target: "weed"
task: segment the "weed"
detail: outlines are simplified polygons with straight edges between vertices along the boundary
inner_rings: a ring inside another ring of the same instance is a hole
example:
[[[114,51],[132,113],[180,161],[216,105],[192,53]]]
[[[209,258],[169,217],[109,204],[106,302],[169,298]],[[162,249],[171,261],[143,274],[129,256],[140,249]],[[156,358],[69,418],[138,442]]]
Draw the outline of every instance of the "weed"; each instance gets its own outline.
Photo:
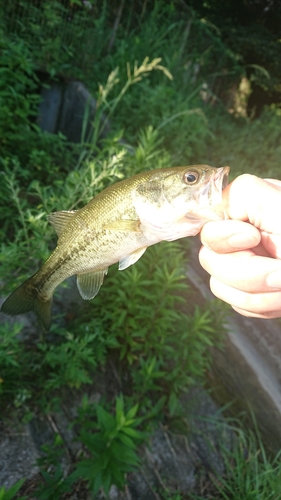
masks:
[[[267,500],[279,498],[281,495],[281,479],[280,452],[271,460],[263,445],[259,435],[249,430],[245,434],[245,431],[236,428],[237,439],[234,443],[234,447],[230,450],[224,450],[225,460],[225,473],[223,477],[219,478],[216,487],[222,498],[227,499],[237,500],[242,498],[246,500],[255,499]]]
[[[5,487],[0,487],[0,500],[12,500],[25,482],[25,479],[21,479],[11,487],[8,489],[3,488]],[[22,497],[18,497],[17,496],[18,500],[27,500],[28,497],[26,496],[20,496]]]
[[[39,500],[60,500],[64,494],[70,492],[75,479],[70,476],[67,477],[66,478],[61,465],[57,465],[52,472],[45,471],[42,467],[40,471],[44,481],[40,487],[35,491],[35,498]]]
[[[123,488],[126,481],[125,475],[135,469],[139,464],[139,459],[136,452],[137,446],[144,438],[144,434],[135,428],[141,423],[136,417],[138,409],[138,404],[132,407],[126,412],[125,410],[124,399],[122,395],[116,398],[115,415],[107,411],[100,405],[95,405],[95,410],[97,418],[97,422],[92,422],[92,433],[89,426],[87,431],[81,431],[80,438],[91,457],[78,462],[74,476],[78,478],[81,476],[88,481],[90,489],[95,494],[102,488],[107,497],[111,485],[114,484],[119,488]]]
[[[98,360],[100,363],[102,359],[97,359],[95,351],[95,341],[99,333],[88,334],[86,333],[80,337],[75,337],[65,330],[59,331],[57,329],[56,333],[63,336],[64,341],[57,345],[52,345],[44,343],[38,343],[38,349],[42,352],[44,367],[48,374],[45,385],[46,390],[52,390],[66,386],[74,388],[79,388],[82,384],[86,384],[92,382],[88,371],[92,371],[96,368]]]
[[[22,347],[22,343],[19,338],[19,336],[23,325],[16,323],[11,327],[8,323],[0,324],[0,396],[2,401],[6,400],[13,401],[13,403],[16,408],[25,407],[27,402],[31,396],[31,392],[29,386],[26,382],[25,378],[27,370],[24,367],[28,357]],[[19,379],[19,372],[21,372],[21,376]]]
[[[274,457],[270,457],[263,444],[256,424],[254,423],[254,430],[244,428],[241,423],[235,424],[229,422],[226,427],[233,435],[232,443],[231,447],[226,447],[222,441],[219,445],[225,468],[223,474],[219,474],[211,475],[213,486],[212,490],[215,498],[227,500],[256,500],[279,499],[281,496],[281,480],[280,451]],[[203,500],[204,496],[194,494],[190,495],[193,500]]]
[[[205,145],[206,157],[207,161],[216,164],[231,165],[231,175],[233,178],[242,173],[249,173],[263,177],[274,178],[280,178],[280,128],[281,118],[279,110],[272,108],[264,111],[260,118],[254,121],[244,117],[235,118],[232,116],[223,114],[223,120],[221,113],[214,114],[210,114],[212,126],[213,139],[208,139]]]
[[[126,391],[133,394],[133,399],[138,402],[143,413],[151,411],[155,404],[155,400],[161,400],[164,393],[169,401],[170,412],[175,411],[178,395],[196,380],[202,378],[209,361],[208,349],[213,343],[218,334],[212,324],[212,316],[209,311],[201,312],[198,308],[189,316],[181,309],[186,300],[188,291],[184,271],[186,257],[181,245],[177,242],[163,243],[150,247],[138,263],[122,273],[112,269],[100,293],[92,303],[87,304],[85,311],[88,330],[91,332],[97,320],[101,321],[101,326],[108,343],[108,356],[113,355],[119,372],[130,373]],[[82,315],[80,319],[82,328],[85,320]],[[73,323],[73,332],[78,327]]]

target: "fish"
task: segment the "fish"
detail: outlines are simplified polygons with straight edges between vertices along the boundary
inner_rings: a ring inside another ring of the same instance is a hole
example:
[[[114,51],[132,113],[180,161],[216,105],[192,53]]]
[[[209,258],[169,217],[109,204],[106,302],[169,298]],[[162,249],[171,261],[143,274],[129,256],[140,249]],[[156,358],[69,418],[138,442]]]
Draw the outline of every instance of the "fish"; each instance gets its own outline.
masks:
[[[16,315],[32,311],[36,314],[41,324],[46,331],[50,329],[53,294],[58,285],[71,276],[77,275],[77,284],[81,297],[86,300],[92,299],[97,295],[110,265],[119,262],[118,270],[124,270],[139,260],[147,248],[164,240],[170,241],[198,234],[207,221],[227,218],[222,206],[222,191],[228,182],[229,167],[211,167],[207,165],[192,165],[157,169],[140,173],[111,185],[99,193],[85,206],[77,210],[63,210],[49,214],[48,219],[54,228],[58,236],[57,246],[40,269],[13,292],[4,302],[1,309],[2,313]]]

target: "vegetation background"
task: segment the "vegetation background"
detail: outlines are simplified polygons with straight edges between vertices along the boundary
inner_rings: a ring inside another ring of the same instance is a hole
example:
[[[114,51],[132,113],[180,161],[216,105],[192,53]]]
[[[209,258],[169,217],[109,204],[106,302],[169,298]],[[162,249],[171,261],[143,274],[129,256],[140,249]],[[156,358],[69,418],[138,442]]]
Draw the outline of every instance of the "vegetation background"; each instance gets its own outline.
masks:
[[[280,1],[254,0],[189,0],[102,1],[92,0],[14,0],[0,3],[0,154],[1,188],[0,192],[1,280],[3,297],[35,271],[55,246],[55,236],[46,221],[46,214],[54,210],[79,208],[110,183],[144,170],[180,164],[207,163],[215,166],[230,165],[233,178],[244,172],[280,178],[281,26]],[[167,425],[182,418],[180,396],[193,384],[203,383],[210,361],[210,346],[222,341],[222,309],[212,303],[204,311],[197,307],[186,283],[184,271],[188,261],[188,240],[152,247],[137,264],[123,273],[112,269],[96,299],[77,311],[58,310],[51,333],[45,336],[38,325],[30,330],[17,321],[1,323],[0,356],[0,389],[3,426],[9,416],[26,424],[37,415],[58,411],[63,398],[78,392],[82,399],[76,422],[82,453],[66,474],[61,467],[61,441],[59,435],[51,450],[47,447],[41,463],[41,482],[31,494],[40,500],[66,498],[81,478],[94,499],[101,491],[106,497],[112,485],[123,488],[131,471],[140,466],[139,448],[159,420]],[[269,458],[260,439],[237,428],[237,446],[230,452],[225,450],[225,472],[206,498],[245,499],[281,498],[279,457]],[[79,144],[69,143],[64,136],[42,132],[37,123],[40,88],[51,81],[82,80],[97,101],[93,133],[89,138],[84,125]],[[100,372],[116,381],[97,404],[92,404],[88,396]],[[198,487],[193,493],[160,492],[161,499],[201,498]],[[10,499],[25,489],[22,481],[8,490],[0,489],[0,499]],[[102,140],[103,114],[110,119],[110,134]]]

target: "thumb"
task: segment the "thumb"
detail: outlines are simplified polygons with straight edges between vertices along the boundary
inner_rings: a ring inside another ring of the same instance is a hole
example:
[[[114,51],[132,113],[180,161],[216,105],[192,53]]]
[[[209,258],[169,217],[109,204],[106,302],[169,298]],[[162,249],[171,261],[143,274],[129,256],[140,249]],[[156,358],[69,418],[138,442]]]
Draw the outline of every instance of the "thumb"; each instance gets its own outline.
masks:
[[[234,219],[249,222],[259,230],[277,234],[281,232],[280,218],[281,210],[281,181],[273,180],[265,180],[250,174],[244,174],[239,176],[223,190],[223,205],[230,219]]]

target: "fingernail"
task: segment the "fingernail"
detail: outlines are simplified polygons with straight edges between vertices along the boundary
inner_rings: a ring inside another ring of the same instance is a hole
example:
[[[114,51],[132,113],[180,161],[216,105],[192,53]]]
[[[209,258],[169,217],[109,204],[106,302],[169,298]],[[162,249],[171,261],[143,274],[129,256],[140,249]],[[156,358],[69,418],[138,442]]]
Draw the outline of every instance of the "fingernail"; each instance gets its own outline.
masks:
[[[269,274],[266,279],[266,283],[270,288],[277,289],[281,289],[281,270],[279,269]]]
[[[227,241],[228,241],[229,245],[234,249],[242,249],[251,248],[255,247],[258,243],[257,238],[248,234],[244,233],[238,233],[230,236]]]

